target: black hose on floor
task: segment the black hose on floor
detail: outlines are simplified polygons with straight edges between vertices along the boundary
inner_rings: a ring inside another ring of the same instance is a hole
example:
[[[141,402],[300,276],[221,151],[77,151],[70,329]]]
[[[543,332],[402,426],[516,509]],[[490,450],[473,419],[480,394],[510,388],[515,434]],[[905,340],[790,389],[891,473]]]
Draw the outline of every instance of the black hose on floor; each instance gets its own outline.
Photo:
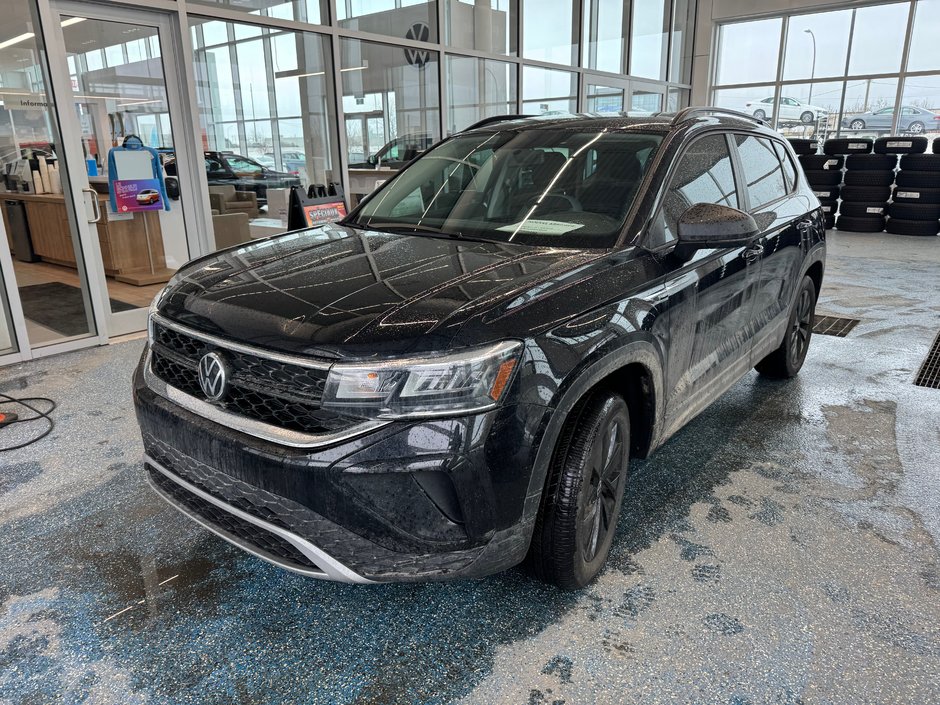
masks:
[[[40,434],[22,443],[8,447],[0,446],[0,452],[16,450],[33,444],[49,435],[56,426],[50,415],[57,405],[53,400],[42,397],[30,397],[19,399],[0,393],[0,407],[11,404],[21,406],[33,412],[34,415],[24,418],[18,418],[9,424],[9,426],[22,423],[28,423],[45,420],[47,427]],[[42,402],[50,405],[46,411],[42,411],[28,402]],[[0,427],[1,434],[4,427]]]

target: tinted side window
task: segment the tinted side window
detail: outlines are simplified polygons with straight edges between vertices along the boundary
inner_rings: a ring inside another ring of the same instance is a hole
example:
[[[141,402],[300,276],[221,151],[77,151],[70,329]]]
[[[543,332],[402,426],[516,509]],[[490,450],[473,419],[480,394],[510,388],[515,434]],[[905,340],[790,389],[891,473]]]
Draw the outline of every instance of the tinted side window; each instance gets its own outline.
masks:
[[[768,203],[785,196],[788,192],[780,162],[770,140],[747,135],[735,135],[740,159],[750,200],[750,207],[752,211],[760,208]]]
[[[779,142],[774,141],[773,144],[782,165],[786,181],[786,187],[788,192],[794,192],[797,182],[797,174],[796,169],[791,158],[787,152],[785,147]]]
[[[681,156],[651,235],[651,246],[656,247],[677,238],[677,223],[682,214],[690,207],[698,203],[712,203],[738,208],[739,204],[734,178],[730,153],[725,135],[717,134],[704,137],[692,143]]]

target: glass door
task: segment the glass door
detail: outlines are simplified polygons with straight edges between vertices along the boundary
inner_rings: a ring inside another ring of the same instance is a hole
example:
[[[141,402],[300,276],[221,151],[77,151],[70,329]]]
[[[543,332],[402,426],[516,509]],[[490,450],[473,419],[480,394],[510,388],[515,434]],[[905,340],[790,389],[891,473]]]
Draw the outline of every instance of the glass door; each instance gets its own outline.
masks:
[[[70,178],[60,136],[60,126],[52,97],[43,39],[33,30],[41,24],[35,2],[4,3],[0,35],[0,214],[4,235],[0,235],[0,300],[0,359],[17,353],[23,359],[96,343],[97,334],[85,264],[89,256],[80,239],[80,225],[86,218],[81,185]]]
[[[651,114],[663,111],[665,103],[665,87],[655,84],[642,82],[642,81],[630,80],[630,105],[628,109],[630,112]]]
[[[106,312],[105,325],[109,337],[146,329],[146,307],[160,289],[190,256],[190,213],[197,211],[192,173],[194,146],[178,139],[184,133],[179,82],[174,56],[178,54],[168,17],[161,13],[64,1],[52,3],[58,40],[50,56],[56,85],[65,87],[66,100],[60,101],[64,123],[70,117],[69,129],[63,129],[66,150],[72,153],[70,177],[92,198],[92,217],[82,224],[89,247],[96,255],[89,261]]]

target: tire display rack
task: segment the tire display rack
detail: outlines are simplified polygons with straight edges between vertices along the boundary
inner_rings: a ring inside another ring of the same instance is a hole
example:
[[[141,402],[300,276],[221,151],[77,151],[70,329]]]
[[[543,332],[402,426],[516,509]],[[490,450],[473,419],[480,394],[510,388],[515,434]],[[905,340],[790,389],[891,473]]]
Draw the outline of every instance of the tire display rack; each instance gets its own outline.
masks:
[[[940,234],[940,138],[934,139],[932,144],[923,136],[889,136],[873,140],[869,138],[835,138],[823,142],[813,139],[790,139],[807,178],[825,213],[826,227],[858,232],[887,232],[900,235],[934,236]]]

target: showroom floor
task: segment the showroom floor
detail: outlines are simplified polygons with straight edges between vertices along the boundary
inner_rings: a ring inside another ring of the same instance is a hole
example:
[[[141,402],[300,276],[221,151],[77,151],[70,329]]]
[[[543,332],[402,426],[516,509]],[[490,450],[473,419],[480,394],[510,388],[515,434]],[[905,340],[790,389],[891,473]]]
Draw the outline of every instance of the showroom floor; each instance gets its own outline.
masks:
[[[0,391],[21,396],[48,395],[60,402],[54,434],[34,447],[0,456],[0,703],[444,703],[621,703],[630,702],[765,703],[936,703],[940,673],[940,392],[911,384],[940,326],[940,239],[834,233],[830,237],[829,268],[819,310],[862,320],[846,338],[815,336],[806,367],[795,381],[774,384],[751,374],[646,462],[636,462],[608,571],[581,594],[561,594],[514,571],[474,583],[356,587],[301,579],[244,554],[167,508],[145,485],[127,381],[141,349],[140,340],[0,369]],[[0,431],[0,445],[13,443],[22,431]]]

